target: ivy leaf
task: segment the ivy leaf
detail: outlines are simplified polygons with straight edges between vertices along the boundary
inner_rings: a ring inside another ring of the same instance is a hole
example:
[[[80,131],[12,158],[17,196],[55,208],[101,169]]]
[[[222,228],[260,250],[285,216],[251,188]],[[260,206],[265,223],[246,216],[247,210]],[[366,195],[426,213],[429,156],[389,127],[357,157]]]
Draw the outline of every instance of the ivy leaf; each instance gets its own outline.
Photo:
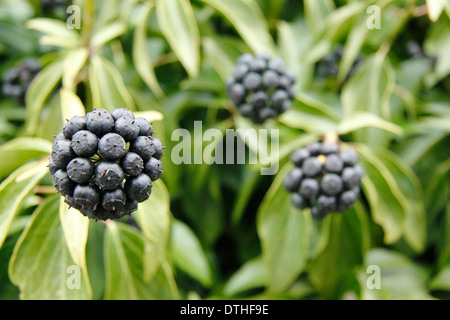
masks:
[[[194,78],[199,74],[200,56],[200,37],[198,27],[192,7],[188,0],[158,0],[156,3],[156,8],[159,25],[162,31],[174,52],[188,73],[190,77]]]
[[[198,239],[191,229],[184,223],[178,220],[174,220],[171,225],[170,252],[175,265],[182,270],[200,282],[204,286],[209,288],[212,284],[212,273],[206,256]]]
[[[0,163],[0,178],[3,178],[22,165],[31,160],[43,157],[51,153],[52,148],[52,144],[46,140],[38,138],[24,137],[14,139],[0,146],[0,156],[2,160]]]
[[[245,41],[252,49],[255,53],[262,52],[266,52],[271,54],[275,54],[275,47],[273,41],[269,32],[267,22],[258,4],[253,0],[230,0],[226,1],[216,0],[202,0],[219,11],[232,23],[238,32]]]
[[[86,270],[79,267],[72,258],[66,243],[63,230],[58,217],[60,200],[58,196],[48,198],[33,214],[32,219],[26,229],[22,234],[17,243],[10,261],[9,270],[9,275],[12,282],[19,287],[21,299],[43,300],[76,300],[91,299],[91,290]]]
[[[122,223],[110,221],[108,222],[105,237],[105,245],[104,249],[106,277],[105,299],[112,300],[173,299],[174,297],[173,286],[170,279],[171,275],[163,268],[158,268],[155,273],[153,270],[151,276],[147,275],[148,270],[146,263],[146,253],[149,246],[152,246],[151,241],[135,229]],[[152,257],[157,260],[158,256]]]
[[[48,172],[46,159],[43,160],[24,165],[15,171],[5,180],[0,185],[0,202],[2,205],[0,208],[0,248],[3,243],[7,235],[12,222],[25,198],[44,176]]]
[[[308,256],[309,241],[312,228],[312,218],[307,213],[295,208],[291,203],[290,198],[290,194],[282,187],[282,181],[292,166],[288,163],[279,172],[260,206],[257,216],[257,229],[259,237],[261,241],[263,258],[267,268],[267,289],[269,295],[275,295],[280,293],[290,286],[302,270],[304,270]]]
[[[422,266],[416,264],[403,254],[392,250],[382,249],[372,249],[365,255],[364,268],[358,273],[358,277],[361,289],[361,299],[366,300],[417,300],[434,299],[428,294],[426,285],[429,275],[429,271]],[[379,288],[370,289],[368,284],[375,285],[378,280]],[[373,269],[368,269],[369,266],[373,266]]]

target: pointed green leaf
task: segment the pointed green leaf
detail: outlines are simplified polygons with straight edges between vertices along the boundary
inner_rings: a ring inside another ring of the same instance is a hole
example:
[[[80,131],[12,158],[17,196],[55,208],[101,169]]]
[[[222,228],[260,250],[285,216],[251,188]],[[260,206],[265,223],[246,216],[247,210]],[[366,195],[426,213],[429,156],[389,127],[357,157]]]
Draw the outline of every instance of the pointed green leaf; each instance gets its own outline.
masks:
[[[59,215],[67,246],[72,258],[77,265],[83,268],[86,268],[86,245],[88,236],[89,224],[89,219],[76,210],[68,207],[63,198],[61,196],[60,202]]]
[[[111,62],[105,58],[100,56],[95,56],[90,60],[91,64],[89,70],[89,76],[92,93],[94,107],[102,107],[110,111],[111,111],[117,108],[126,106],[127,108],[134,109],[135,105],[133,100],[124,83],[121,74]]]
[[[230,0],[226,1],[218,0],[203,0],[203,1],[223,14],[234,26],[241,36],[254,52],[266,52],[271,54],[275,54],[275,46],[270,34],[268,31],[268,25],[261,9],[254,0]]]
[[[75,81],[79,73],[85,64],[88,58],[89,54],[89,50],[84,47],[74,50],[67,54],[64,60],[64,69],[62,79],[63,86],[67,88],[73,88],[75,85]]]
[[[356,282],[354,271],[363,261],[364,255],[368,247],[369,235],[370,231],[368,225],[366,214],[360,205],[355,204],[354,208],[351,209],[342,214],[331,214],[325,218],[331,220],[326,225],[326,229],[321,231],[328,233],[326,239],[325,245],[320,252],[311,262],[308,269],[308,276],[311,282],[320,293],[322,297],[329,299],[339,299],[343,293],[354,288],[345,286],[349,283]]]
[[[267,267],[261,256],[256,258],[248,261],[230,277],[226,284],[224,288],[224,294],[228,297],[232,297],[237,295],[247,290],[263,287],[267,282]]]
[[[61,112],[63,121],[66,121],[66,119],[69,119],[74,116],[85,116],[86,112],[85,108],[80,98],[74,93],[70,90],[65,88],[60,89],[61,103]]]
[[[5,180],[0,185],[0,203],[2,204],[0,207],[0,248],[3,243],[7,235],[12,222],[18,211],[24,199],[28,194],[44,176],[48,172],[46,159],[43,160],[24,165],[15,171]]]
[[[33,80],[28,89],[26,95],[26,110],[27,114],[26,123],[26,134],[32,135],[35,131],[39,123],[40,115],[43,105],[61,78],[64,70],[64,61],[60,60],[51,63],[39,72]]]
[[[291,204],[290,195],[282,186],[282,181],[292,166],[289,163],[280,170],[265,197],[258,211],[257,222],[257,229],[259,237],[261,241],[263,258],[267,268],[267,286],[269,293],[275,294],[280,293],[290,286],[299,274],[305,267],[308,256],[309,240],[312,228],[312,223],[311,216],[304,212],[296,208]]]
[[[156,299],[169,299],[173,298],[171,290],[170,280],[166,271],[159,268],[156,272],[152,270],[152,276],[148,278],[146,263],[146,252],[148,247],[152,245],[150,241],[135,229],[125,224],[112,221],[108,221],[105,237],[105,247],[104,247],[106,278],[105,299],[112,300],[133,300]],[[153,260],[158,260],[158,256],[153,256]]]
[[[184,223],[178,220],[174,220],[171,225],[170,250],[173,261],[176,266],[200,282],[204,286],[209,288],[212,284],[212,273],[206,256],[200,242],[192,230]]]
[[[138,73],[147,86],[151,89],[156,96],[161,98],[164,94],[155,75],[154,66],[149,53],[148,54],[146,29],[148,20],[153,6],[153,2],[146,2],[143,7],[138,18],[135,32],[134,32],[132,56],[133,58],[133,63]]]
[[[38,138],[30,138],[16,138],[0,146],[0,155],[1,159],[0,166],[0,178],[3,178],[22,165],[31,160],[43,157],[51,153],[52,148],[52,144],[46,140]]]
[[[46,300],[82,300],[91,298],[91,290],[89,282],[86,276],[86,270],[79,267],[72,259],[66,243],[60,221],[58,217],[60,200],[60,196],[50,198],[35,211],[27,228],[22,234],[17,243],[10,261],[9,270],[9,275],[12,282],[19,287],[21,299]]]
[[[198,27],[192,7],[188,0],[157,0],[156,3],[158,22],[161,29],[172,49],[188,73],[190,77],[194,78],[199,74],[200,58],[200,37]]]
[[[150,198],[144,202],[140,203],[138,210],[134,215],[137,222],[146,238],[150,240],[151,246],[146,246],[146,255],[148,264],[146,266],[148,269],[148,275],[152,275],[157,269],[165,251],[169,240],[170,226],[170,210],[169,195],[164,183],[160,180],[158,180],[153,182],[152,192]]]
[[[395,251],[383,249],[373,249],[366,254],[364,266],[358,274],[361,290],[361,299],[366,300],[415,300],[434,299],[428,293],[426,286],[426,282],[429,276],[429,271],[420,265],[416,264],[407,257],[400,253]],[[374,285],[379,281],[379,288],[374,288],[370,289],[368,285]]]

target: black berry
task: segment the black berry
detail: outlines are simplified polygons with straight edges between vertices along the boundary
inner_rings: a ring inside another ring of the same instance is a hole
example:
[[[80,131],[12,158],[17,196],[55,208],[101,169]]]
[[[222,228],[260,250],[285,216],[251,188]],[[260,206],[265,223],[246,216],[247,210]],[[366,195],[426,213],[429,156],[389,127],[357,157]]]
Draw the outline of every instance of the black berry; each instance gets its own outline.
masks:
[[[97,136],[93,133],[89,131],[85,130],[81,130],[74,134],[71,141],[71,146],[76,155],[83,157],[91,157],[96,154],[98,149],[98,140]]]
[[[95,172],[94,180],[97,186],[105,190],[113,190],[119,188],[125,177],[122,169],[117,163],[113,162],[100,162],[97,166]]]
[[[114,127],[114,131],[118,134],[123,137],[125,141],[129,142],[135,140],[138,136],[140,132],[140,128],[136,123],[134,119],[127,117],[121,117],[115,121]]]
[[[136,176],[140,174],[143,171],[144,167],[144,162],[142,158],[137,154],[133,152],[128,152],[121,158],[120,163],[121,166],[125,173],[132,176]],[[150,158],[150,160],[152,159],[154,158]]]
[[[84,130],[86,127],[86,117],[82,116],[74,116],[66,122],[66,123],[63,127],[63,133],[66,139],[72,139],[72,136],[76,133],[81,130]]]
[[[103,109],[98,109],[90,112],[86,115],[86,125],[87,129],[95,134],[100,138],[107,133],[112,132],[114,125],[114,119],[109,113],[109,112]]]
[[[152,181],[159,179],[163,172],[162,167],[162,162],[155,158],[153,157],[151,158],[145,162],[145,173],[149,176]]]
[[[139,155],[144,161],[149,159],[155,154],[156,150],[155,151],[155,146],[152,142],[152,138],[144,136],[139,136],[135,141],[131,143],[130,147],[130,151],[135,153]]]
[[[98,144],[98,151],[100,155],[103,159],[110,160],[117,160],[124,156],[126,152],[126,143],[124,139],[121,135],[114,133],[108,133],[103,136],[100,140]]]
[[[77,183],[84,184],[90,181],[94,173],[95,167],[93,163],[90,159],[86,158],[76,158],[71,160],[67,166],[67,174],[71,180]]]
[[[125,192],[128,198],[140,202],[144,201],[150,197],[152,186],[152,182],[149,176],[145,174],[141,173],[141,174],[135,177],[130,177],[126,180],[125,185]]]

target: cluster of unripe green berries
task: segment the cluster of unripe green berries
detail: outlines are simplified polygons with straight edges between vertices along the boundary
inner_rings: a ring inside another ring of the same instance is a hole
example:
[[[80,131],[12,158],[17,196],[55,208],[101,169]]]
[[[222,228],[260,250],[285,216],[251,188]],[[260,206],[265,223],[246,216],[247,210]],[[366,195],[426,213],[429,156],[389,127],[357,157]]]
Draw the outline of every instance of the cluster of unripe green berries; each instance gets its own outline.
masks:
[[[2,92],[4,96],[15,100],[18,104],[23,105],[25,104],[25,95],[27,91],[29,86],[36,75],[41,70],[41,66],[39,61],[33,58],[26,58],[20,62],[18,66],[7,70],[3,73],[2,78]]]
[[[292,192],[291,199],[294,206],[300,209],[311,208],[312,217],[316,219],[321,219],[331,212],[343,212],[349,209],[357,199],[360,193],[361,180],[364,174],[364,169],[358,164],[359,160],[359,156],[355,150],[349,147],[341,151],[338,143],[334,142],[316,142],[295,150],[291,155],[290,160],[295,166],[284,178],[283,184],[287,191]]]
[[[164,148],[158,138],[153,137],[154,131],[150,123],[144,118],[136,118],[130,110],[123,108],[113,110],[111,114],[103,109],[97,109],[84,116],[75,116],[68,120],[64,126],[62,132],[57,135],[53,144],[52,154],[49,160],[49,168],[53,178],[53,183],[59,194],[65,196],[65,202],[70,206],[78,210],[87,217],[98,220],[118,219],[125,215],[130,214],[138,208],[138,203],[148,199],[152,189],[152,182],[158,179],[162,173],[162,166],[161,159]]]
[[[286,70],[283,60],[280,58],[272,58],[267,54],[257,54],[256,56],[246,53],[239,57],[232,75],[227,80],[227,91],[231,101],[235,105],[242,116],[250,118],[255,124],[262,124],[266,119],[274,118],[288,110],[295,95],[294,85],[295,81],[295,76],[290,72]]]

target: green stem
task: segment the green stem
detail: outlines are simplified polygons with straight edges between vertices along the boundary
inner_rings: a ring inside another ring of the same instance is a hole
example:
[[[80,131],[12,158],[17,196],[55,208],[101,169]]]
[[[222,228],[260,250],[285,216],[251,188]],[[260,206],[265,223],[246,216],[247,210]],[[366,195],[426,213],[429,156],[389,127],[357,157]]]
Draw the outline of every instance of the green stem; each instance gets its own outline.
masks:
[[[83,27],[82,36],[83,44],[87,47],[89,47],[92,30],[93,12],[93,0],[86,0],[85,8],[84,12],[83,21]]]

